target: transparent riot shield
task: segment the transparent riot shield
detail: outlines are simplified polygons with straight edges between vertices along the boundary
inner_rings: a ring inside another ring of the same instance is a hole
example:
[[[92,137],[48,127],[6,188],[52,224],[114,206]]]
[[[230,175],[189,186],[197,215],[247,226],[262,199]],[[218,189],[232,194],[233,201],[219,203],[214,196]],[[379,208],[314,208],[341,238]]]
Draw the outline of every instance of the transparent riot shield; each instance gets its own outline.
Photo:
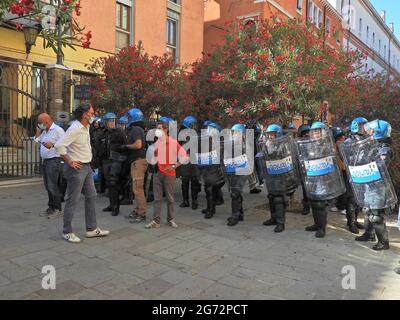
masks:
[[[351,185],[354,193],[357,204],[361,207],[365,207],[371,209],[381,209],[393,207],[397,202],[397,197],[389,174],[384,160],[381,159],[379,153],[379,143],[370,137],[359,141],[348,140],[340,146],[340,152],[345,163]]]
[[[196,164],[200,171],[200,175],[201,179],[204,184],[213,185],[224,185],[224,177],[220,159],[221,155],[221,146],[219,140],[216,136],[213,140],[209,135],[201,135],[199,141],[199,145],[198,152],[195,154]]]
[[[338,158],[332,135],[325,131],[319,138],[306,137],[308,138],[298,138],[296,141],[297,152],[303,181],[308,197],[312,200],[321,201],[333,199],[346,192],[344,180],[338,166]]]
[[[249,150],[255,146],[252,146],[248,143],[246,143],[246,139],[243,138],[241,141],[237,141],[230,139],[224,140],[223,145],[223,169],[226,175],[235,175],[248,176],[253,174],[254,166],[254,149]]]
[[[263,158],[263,171],[267,188],[269,193],[279,195],[292,192],[299,186],[299,178],[297,160],[294,141],[293,137],[290,135],[286,135],[282,137],[272,140],[267,140],[261,145]]]

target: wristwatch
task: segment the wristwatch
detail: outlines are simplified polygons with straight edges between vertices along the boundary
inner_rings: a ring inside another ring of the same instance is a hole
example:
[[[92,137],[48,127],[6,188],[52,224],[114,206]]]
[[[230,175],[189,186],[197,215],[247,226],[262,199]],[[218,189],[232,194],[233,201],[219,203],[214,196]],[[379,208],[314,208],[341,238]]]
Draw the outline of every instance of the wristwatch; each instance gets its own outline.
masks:
[[[174,164],[172,165],[173,169],[176,169],[176,165]]]

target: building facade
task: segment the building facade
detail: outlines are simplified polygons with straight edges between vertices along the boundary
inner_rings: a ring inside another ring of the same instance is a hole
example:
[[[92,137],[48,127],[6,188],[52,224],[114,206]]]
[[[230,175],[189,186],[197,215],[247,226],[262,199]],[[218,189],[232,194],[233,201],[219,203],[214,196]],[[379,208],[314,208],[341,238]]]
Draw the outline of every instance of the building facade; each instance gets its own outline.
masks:
[[[342,15],[344,23],[344,33],[343,46],[352,50],[359,49],[368,52],[368,58],[365,65],[365,71],[372,71],[371,74],[384,71],[390,71],[400,76],[400,43],[394,34],[395,25],[391,23],[387,24],[385,11],[378,13],[369,0],[327,0]]]
[[[190,63],[201,57],[203,49],[203,36],[204,6],[201,0],[81,0],[81,14],[75,17],[81,26],[85,27],[85,32],[92,31],[91,47],[85,50],[81,45],[76,45],[74,50],[68,47],[64,48],[64,66],[56,65],[56,55],[52,49],[44,49],[43,40],[39,33],[34,46],[29,51],[26,46],[24,32],[16,27],[19,24],[35,26],[35,20],[30,20],[6,13],[4,23],[0,24],[0,177],[7,176],[33,175],[38,163],[37,152],[30,139],[35,130],[35,115],[45,110],[52,115],[54,119],[67,123],[70,112],[81,102],[89,99],[88,89],[95,75],[87,68],[92,59],[112,55],[124,47],[140,43],[146,52],[153,55],[171,54],[177,63]],[[51,0],[42,0],[44,6],[50,4]],[[34,164],[28,168],[27,163]]]
[[[243,21],[244,23],[249,20],[256,20],[270,19],[273,15],[280,19],[293,18],[301,19],[304,21],[308,20],[315,24],[317,27],[325,30],[325,36],[326,44],[334,47],[341,46],[343,39],[342,20],[342,16],[330,2],[322,0],[237,0],[205,0],[204,48],[205,52],[211,52],[214,46],[222,43],[226,23],[230,21]]]

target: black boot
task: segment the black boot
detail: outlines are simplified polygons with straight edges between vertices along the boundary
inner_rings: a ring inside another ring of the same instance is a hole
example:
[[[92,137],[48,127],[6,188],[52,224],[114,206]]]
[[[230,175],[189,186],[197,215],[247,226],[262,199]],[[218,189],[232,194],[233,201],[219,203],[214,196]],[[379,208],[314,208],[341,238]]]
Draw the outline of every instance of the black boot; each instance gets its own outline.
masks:
[[[113,210],[112,206],[110,205],[107,207],[102,209],[103,212],[112,212]]]
[[[257,188],[254,188],[250,190],[250,194],[257,194],[262,192],[263,191]]]
[[[356,212],[355,203],[350,199],[349,199],[346,205],[346,213],[347,225],[349,229],[350,232],[354,234],[359,234],[359,230],[355,223],[356,221]]]
[[[240,214],[238,218],[239,220],[240,221],[244,221],[244,215],[243,202],[243,198],[241,195],[241,199],[240,210],[239,209]]]
[[[308,226],[304,229],[309,232],[314,232],[318,230],[317,221],[318,217],[317,219],[316,214],[313,209],[312,213],[314,221],[314,224],[310,226]]]
[[[274,197],[273,196],[269,194],[268,197],[269,201],[268,206],[269,204],[269,209],[271,216],[272,217],[264,222],[263,223],[264,226],[270,226],[277,225],[275,205],[274,201]]]
[[[277,225],[274,230],[275,233],[279,233],[284,231],[285,229],[285,228],[284,224],[277,224]]]
[[[220,206],[220,205],[224,204],[224,202],[223,193],[221,188],[217,186],[215,186],[213,191],[214,191],[215,200],[215,204],[216,206]]]
[[[242,201],[242,199],[241,194],[235,191],[233,191],[231,195],[231,203],[232,213],[231,217],[228,218],[228,226],[233,226],[237,224],[238,224],[240,215],[241,215]]]
[[[372,241],[376,241],[375,233],[374,228],[372,224],[369,219],[368,212],[366,212],[364,218],[364,222],[365,232],[360,236],[355,238],[355,241],[365,242]]]
[[[182,181],[182,185],[181,185],[183,201],[180,205],[181,208],[188,207],[190,207],[189,200],[189,181],[187,178],[183,178]]]
[[[190,207],[190,204],[188,200],[186,199],[182,200],[184,201],[179,205],[181,208],[187,207]]]
[[[356,207],[355,214],[355,223],[356,227],[360,230],[364,230],[365,229],[364,225],[358,222],[358,219],[359,213],[361,209],[358,207]]]
[[[326,232],[327,218],[326,203],[323,201],[313,201],[311,205],[312,205],[312,210],[315,223],[317,230],[315,236],[315,237],[320,238],[326,237],[325,236]]]
[[[382,211],[379,215],[374,217],[377,221],[373,223],[373,225],[378,242],[374,247],[373,245],[373,250],[378,251],[384,250],[388,250],[389,249],[389,245],[388,232],[386,226],[384,213]]]
[[[367,242],[371,241],[372,242],[376,241],[376,238],[374,232],[370,233],[366,231],[360,236],[355,238],[355,241],[363,242]]]
[[[113,207],[111,212],[111,216],[118,216],[119,214],[119,207]]]
[[[191,179],[191,187],[192,205],[192,210],[197,210],[198,208],[198,195],[201,189],[201,185],[197,177]]]
[[[211,186],[207,186],[206,189],[206,196],[207,208],[202,210],[202,213],[204,213],[206,219],[210,219],[215,213],[215,206],[216,206],[215,202],[215,198],[213,194],[213,187]]]

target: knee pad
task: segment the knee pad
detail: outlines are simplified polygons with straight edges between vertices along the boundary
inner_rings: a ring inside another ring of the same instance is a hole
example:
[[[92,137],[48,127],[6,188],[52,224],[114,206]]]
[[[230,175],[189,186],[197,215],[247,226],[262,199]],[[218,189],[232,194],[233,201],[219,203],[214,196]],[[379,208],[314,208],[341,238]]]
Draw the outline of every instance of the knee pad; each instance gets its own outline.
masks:
[[[384,220],[381,216],[375,215],[370,215],[369,217],[369,221],[374,224],[380,224],[384,222]]]

